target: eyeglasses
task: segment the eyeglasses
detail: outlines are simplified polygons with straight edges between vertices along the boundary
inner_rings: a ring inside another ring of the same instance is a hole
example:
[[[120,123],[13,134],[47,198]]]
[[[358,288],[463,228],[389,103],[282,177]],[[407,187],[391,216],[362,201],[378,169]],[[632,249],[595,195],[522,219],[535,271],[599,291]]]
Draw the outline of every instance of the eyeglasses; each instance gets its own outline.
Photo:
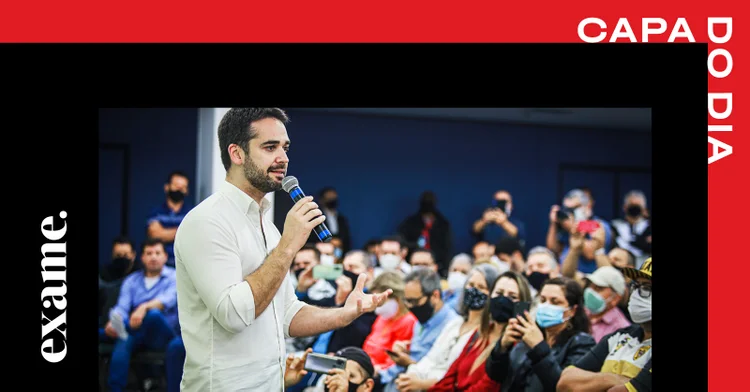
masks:
[[[414,307],[419,306],[419,302],[424,298],[428,296],[424,295],[418,298],[404,298],[404,302],[406,306],[410,308]]]
[[[637,289],[639,294],[643,298],[650,298],[652,290],[652,286],[650,282],[646,283],[640,283],[636,281],[631,281],[629,286],[632,293]]]

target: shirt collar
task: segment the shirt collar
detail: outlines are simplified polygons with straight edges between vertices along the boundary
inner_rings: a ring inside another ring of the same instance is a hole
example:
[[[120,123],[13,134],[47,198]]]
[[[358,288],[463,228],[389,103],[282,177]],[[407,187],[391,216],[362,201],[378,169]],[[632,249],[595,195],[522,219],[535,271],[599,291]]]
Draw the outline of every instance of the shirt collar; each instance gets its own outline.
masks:
[[[224,180],[218,190],[223,193],[244,212],[249,215],[254,215],[259,212],[264,213],[271,207],[271,202],[264,197],[259,206],[256,201],[235,185],[225,180]]]
[[[444,302],[441,308],[438,312],[434,313],[432,317],[426,321],[422,328],[426,329],[441,324],[451,310],[449,305]]]
[[[617,307],[613,307],[613,308],[603,314],[595,323],[601,323],[608,324],[608,325],[613,323],[618,319],[619,313],[618,315],[619,310]]]

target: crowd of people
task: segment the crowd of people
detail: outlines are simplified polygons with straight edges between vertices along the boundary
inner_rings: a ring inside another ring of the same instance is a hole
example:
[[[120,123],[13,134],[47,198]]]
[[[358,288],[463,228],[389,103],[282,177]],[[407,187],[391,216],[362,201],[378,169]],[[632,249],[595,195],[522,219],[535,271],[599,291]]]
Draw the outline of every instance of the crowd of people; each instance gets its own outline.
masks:
[[[419,212],[407,218],[387,236],[371,240],[358,249],[351,246],[351,227],[338,208],[336,189],[326,188],[316,195],[334,239],[324,243],[313,236],[296,254],[289,272],[298,300],[321,307],[342,307],[361,274],[366,274],[365,292],[373,293],[391,292],[388,302],[344,327],[314,336],[287,338],[289,391],[651,391],[651,229],[645,194],[634,190],[623,197],[623,217],[609,221],[593,214],[594,197],[586,187],[569,191],[560,204],[550,208],[547,236],[544,244],[527,244],[525,223],[512,215],[513,201],[509,191],[496,191],[491,206],[468,229],[475,235],[475,244],[464,252],[453,252],[450,222],[437,210],[434,193],[422,194]],[[108,358],[107,388],[112,391],[126,390],[135,370],[140,389],[147,390],[165,381],[167,391],[178,391],[185,357],[178,317],[173,245],[176,229],[189,209],[184,205],[189,182],[185,173],[171,173],[164,188],[166,199],[146,221],[147,240],[138,249],[129,237],[117,237],[112,244],[112,259],[100,270],[100,343],[112,346]],[[347,359],[347,368],[325,375],[297,370],[308,353],[330,354]],[[131,366],[133,355],[144,350],[164,353],[164,366]],[[337,276],[321,278],[316,272],[324,270]]]
[[[192,208],[185,203],[190,181],[184,173],[172,172],[164,185],[165,199],[145,221],[146,239],[138,249],[128,237],[113,239],[112,260],[100,270],[99,335],[108,391],[128,390],[134,377],[139,390],[197,391],[284,390],[295,392],[401,391],[524,392],[550,391],[613,392],[651,391],[651,312],[652,268],[650,215],[645,194],[634,190],[623,196],[622,218],[607,220],[594,213],[594,196],[589,188],[572,189],[549,212],[549,223],[544,244],[528,243],[526,223],[513,214],[513,197],[506,189],[493,193],[491,206],[467,229],[476,237],[471,249],[455,250],[451,224],[439,210],[434,193],[422,193],[419,210],[384,235],[353,248],[350,234],[356,230],[339,210],[336,189],[328,187],[314,198],[302,197],[287,213],[281,231],[265,214],[271,207],[266,195],[284,188],[289,160],[288,116],[280,108],[232,108],[222,117],[217,134],[226,178],[214,193]],[[333,356],[340,366],[325,372],[310,371],[306,360],[320,355]],[[320,242],[312,229],[324,221],[334,238]],[[133,363],[134,357],[145,352],[158,354],[164,360]]]

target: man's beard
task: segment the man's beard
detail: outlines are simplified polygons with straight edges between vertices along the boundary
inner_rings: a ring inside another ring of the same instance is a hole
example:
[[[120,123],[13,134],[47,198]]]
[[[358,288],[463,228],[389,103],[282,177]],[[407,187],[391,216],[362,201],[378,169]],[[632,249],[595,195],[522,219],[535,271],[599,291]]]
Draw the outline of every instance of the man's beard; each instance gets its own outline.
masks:
[[[282,169],[284,167],[271,167],[268,171],[264,171],[254,164],[254,162],[248,157],[248,158],[243,166],[244,172],[246,178],[252,186],[262,192],[267,193],[278,191],[282,188],[281,183],[277,183],[270,177],[269,172],[272,170]]]

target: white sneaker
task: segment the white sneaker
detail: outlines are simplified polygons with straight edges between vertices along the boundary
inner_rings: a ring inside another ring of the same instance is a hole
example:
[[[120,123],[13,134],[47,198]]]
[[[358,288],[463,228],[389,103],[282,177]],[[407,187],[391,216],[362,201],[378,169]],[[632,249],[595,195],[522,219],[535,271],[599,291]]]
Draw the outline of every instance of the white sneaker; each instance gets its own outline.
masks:
[[[125,340],[129,337],[125,327],[123,319],[119,313],[113,311],[110,314],[110,320],[113,327],[117,333],[120,339]]]

